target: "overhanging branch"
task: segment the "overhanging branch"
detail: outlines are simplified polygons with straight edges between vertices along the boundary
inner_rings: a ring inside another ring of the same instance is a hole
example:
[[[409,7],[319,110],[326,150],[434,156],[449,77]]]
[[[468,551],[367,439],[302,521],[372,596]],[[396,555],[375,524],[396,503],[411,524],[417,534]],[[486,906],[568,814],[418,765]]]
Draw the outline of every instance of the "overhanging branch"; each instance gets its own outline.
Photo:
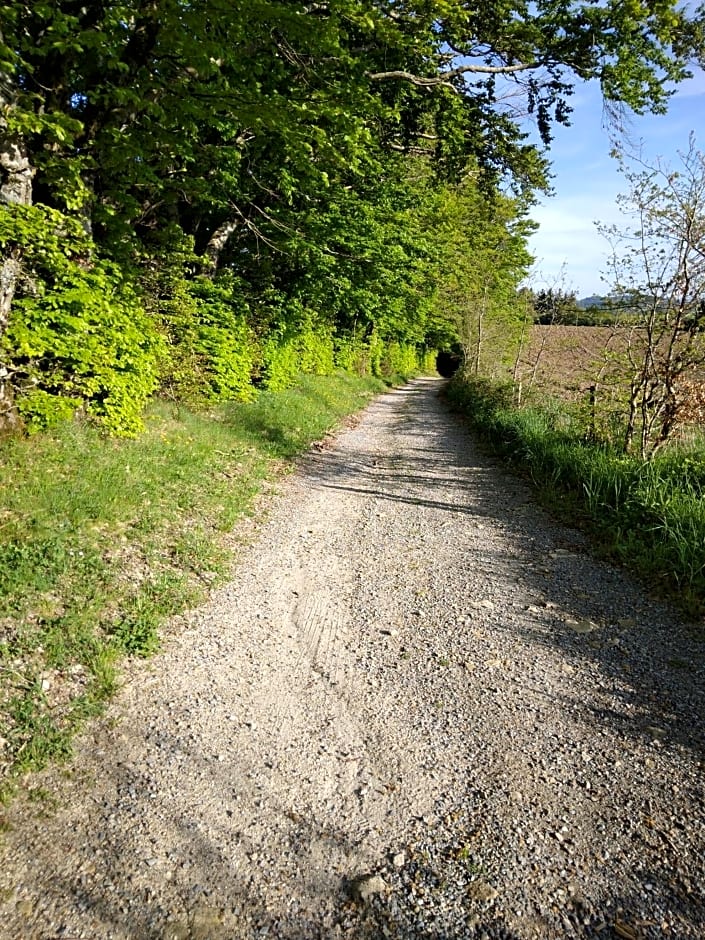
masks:
[[[420,76],[405,70],[395,70],[372,73],[368,73],[368,77],[373,81],[392,80],[404,80],[421,87],[449,87],[454,91],[458,91],[457,87],[451,84],[451,80],[465,74],[485,74],[489,75],[512,74],[533,69],[540,67],[539,63],[516,63],[512,65],[492,65],[468,64],[443,72],[436,76],[430,77]]]

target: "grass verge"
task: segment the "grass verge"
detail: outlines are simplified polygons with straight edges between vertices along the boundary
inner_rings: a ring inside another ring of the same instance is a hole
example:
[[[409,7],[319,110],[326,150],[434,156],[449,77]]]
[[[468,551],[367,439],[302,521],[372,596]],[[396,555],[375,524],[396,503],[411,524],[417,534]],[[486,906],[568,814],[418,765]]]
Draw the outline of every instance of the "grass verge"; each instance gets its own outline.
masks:
[[[85,719],[99,712],[116,685],[118,663],[126,655],[146,656],[158,649],[165,618],[202,600],[207,589],[228,573],[230,558],[224,536],[250,508],[264,481],[281,470],[282,462],[300,453],[385,387],[379,380],[342,374],[329,377],[304,377],[294,389],[276,393],[265,392],[250,404],[225,404],[204,413],[155,402],[147,417],[147,431],[135,440],[106,439],[92,429],[73,422],[50,434],[4,442],[0,465],[0,801],[9,796],[19,775],[70,753],[70,740]]]
[[[455,379],[448,388],[449,401],[465,415],[491,449],[532,480],[546,503],[593,533],[602,551],[645,579],[651,588],[676,600],[689,617],[701,617],[705,609],[705,441],[670,447],[646,462],[610,447],[586,441],[583,424],[557,403],[518,409],[512,406],[510,390],[488,384]]]

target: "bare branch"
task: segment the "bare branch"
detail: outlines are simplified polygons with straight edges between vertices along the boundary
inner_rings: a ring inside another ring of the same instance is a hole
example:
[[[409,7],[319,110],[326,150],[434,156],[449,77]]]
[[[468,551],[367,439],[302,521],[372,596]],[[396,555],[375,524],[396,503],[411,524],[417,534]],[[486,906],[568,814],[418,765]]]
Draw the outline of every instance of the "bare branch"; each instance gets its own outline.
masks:
[[[417,156],[428,156],[432,154],[433,150],[429,148],[418,147],[411,145],[405,145],[390,143],[389,146],[391,150],[402,153]]]
[[[398,79],[407,81],[417,86],[430,88],[437,87],[446,87],[456,93],[460,90],[442,77],[427,77],[417,76],[409,72],[401,70],[376,73],[367,73],[369,78],[376,81],[381,80],[389,80]]]
[[[373,73],[368,73],[368,77],[374,81],[399,79],[404,80],[421,87],[448,87],[457,92],[458,88],[449,81],[465,74],[487,74],[491,75],[504,74],[513,74],[541,67],[539,63],[517,63],[513,65],[496,65],[467,64],[441,73],[437,76],[429,77],[419,76],[404,70],[395,70]]]

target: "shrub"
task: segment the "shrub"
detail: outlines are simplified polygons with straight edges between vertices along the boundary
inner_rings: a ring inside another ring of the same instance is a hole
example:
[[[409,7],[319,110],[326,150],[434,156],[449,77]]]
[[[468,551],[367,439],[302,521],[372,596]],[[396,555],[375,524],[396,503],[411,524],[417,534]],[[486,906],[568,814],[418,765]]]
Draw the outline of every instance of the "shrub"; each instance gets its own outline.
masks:
[[[387,378],[395,376],[406,378],[420,371],[420,360],[416,346],[411,344],[394,341],[389,341],[386,345],[380,361],[380,376]]]
[[[206,278],[197,279],[190,287],[190,294],[195,300],[192,345],[194,354],[201,362],[202,395],[211,400],[231,400],[250,401],[255,395],[252,379],[257,360],[257,349],[254,336],[246,321],[247,307],[232,277],[227,276],[214,283]]]
[[[272,392],[292,387],[299,375],[331,375],[335,369],[335,356],[332,327],[318,322],[309,312],[293,304],[288,316],[281,328],[272,330],[262,347],[262,386]]]
[[[93,256],[94,246],[77,221],[44,206],[7,206],[0,218],[0,247],[20,245],[28,276],[23,295],[16,298],[9,326],[2,340],[2,353],[13,377],[17,406],[30,432],[54,425],[80,409],[113,434],[132,435],[142,428],[141,413],[149,396],[157,386],[160,361],[164,353],[164,342],[130,284],[115,266]]]
[[[351,333],[341,336],[337,336],[334,340],[334,360],[336,367],[350,373],[361,375],[370,374],[370,352],[368,344],[359,333]]]
[[[175,224],[154,234],[149,256],[143,262],[141,283],[146,306],[165,335],[168,351],[160,389],[166,397],[193,404],[223,400],[251,400],[255,393],[252,380],[258,365],[258,351],[254,334],[248,324],[250,313],[242,282],[230,272],[223,272],[214,280],[205,276],[190,277],[189,272],[202,263],[194,252],[193,241]]]

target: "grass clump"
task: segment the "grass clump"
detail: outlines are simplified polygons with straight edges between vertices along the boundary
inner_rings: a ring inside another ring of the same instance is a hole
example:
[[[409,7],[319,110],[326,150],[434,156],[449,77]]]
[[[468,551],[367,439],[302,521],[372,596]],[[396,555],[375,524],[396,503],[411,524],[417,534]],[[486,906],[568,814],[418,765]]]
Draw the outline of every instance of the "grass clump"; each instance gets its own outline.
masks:
[[[580,417],[552,401],[540,407],[514,408],[510,388],[456,379],[447,392],[452,403],[466,414],[471,423],[491,448],[532,480],[549,504],[558,504],[576,522],[590,529],[606,553],[673,596],[689,615],[701,616],[705,609],[705,439],[671,446],[646,460],[622,452],[607,444],[589,440]]]
[[[5,440],[0,461],[0,798],[11,792],[13,778],[69,753],[71,737],[86,718],[98,712],[115,687],[119,659],[126,655],[147,656],[159,648],[160,629],[167,617],[201,600],[205,591],[228,571],[230,557],[224,537],[239,517],[248,512],[265,479],[281,469],[283,459],[293,458],[384,387],[378,380],[340,374],[324,377],[304,377],[294,389],[262,393],[252,403],[224,404],[207,411],[191,411],[162,402],[153,403],[145,418],[146,432],[134,440],[108,439],[89,426],[74,421],[32,438]]]

